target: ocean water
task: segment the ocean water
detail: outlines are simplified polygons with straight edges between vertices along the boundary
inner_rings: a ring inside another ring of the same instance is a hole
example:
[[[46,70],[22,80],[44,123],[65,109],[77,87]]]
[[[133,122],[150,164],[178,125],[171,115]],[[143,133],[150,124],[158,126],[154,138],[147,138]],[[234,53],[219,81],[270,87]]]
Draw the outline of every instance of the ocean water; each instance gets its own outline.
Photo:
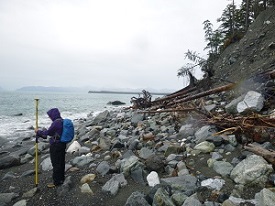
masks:
[[[48,127],[51,123],[51,122],[46,113],[49,109],[56,107],[59,108],[62,118],[69,118],[75,120],[88,117],[86,115],[95,115],[104,110],[119,109],[120,107],[118,107],[107,105],[108,102],[118,100],[125,103],[122,107],[127,107],[131,105],[130,101],[132,96],[138,97],[137,94],[90,93],[69,93],[37,92],[0,92],[0,137],[11,139],[15,139],[23,135],[21,133],[31,132],[30,127],[35,127],[36,117],[36,107],[35,98],[39,99],[38,106],[38,123],[39,127]],[[160,96],[152,96],[152,100]]]

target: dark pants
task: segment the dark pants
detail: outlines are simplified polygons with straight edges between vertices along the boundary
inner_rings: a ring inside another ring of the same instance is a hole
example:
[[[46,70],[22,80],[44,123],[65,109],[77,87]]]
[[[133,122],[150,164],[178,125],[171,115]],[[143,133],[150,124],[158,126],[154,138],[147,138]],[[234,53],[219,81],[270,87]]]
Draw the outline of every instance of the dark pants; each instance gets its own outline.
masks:
[[[58,185],[63,183],[65,178],[65,157],[66,143],[65,143],[57,142],[59,143],[55,143],[51,144],[50,149],[50,156],[53,168],[53,180],[55,185]]]

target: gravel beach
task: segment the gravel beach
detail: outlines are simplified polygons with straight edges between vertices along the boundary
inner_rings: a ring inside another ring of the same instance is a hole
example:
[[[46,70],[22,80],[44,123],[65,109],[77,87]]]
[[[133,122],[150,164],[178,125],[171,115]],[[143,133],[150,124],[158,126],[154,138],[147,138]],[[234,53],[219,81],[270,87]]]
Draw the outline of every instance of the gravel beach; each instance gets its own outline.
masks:
[[[269,134],[269,141],[258,143],[251,141],[247,134],[241,134],[241,140],[237,134],[225,135],[215,135],[219,130],[213,125],[201,121],[203,117],[194,112],[182,113],[174,113],[168,112],[148,114],[133,109],[118,109],[111,111],[106,110],[94,117],[74,121],[76,132],[76,136],[73,142],[67,145],[66,164],[66,179],[63,185],[55,188],[47,188],[46,184],[51,182],[51,164],[49,160],[49,145],[47,141],[40,139],[39,146],[39,183],[37,188],[34,183],[34,136],[20,138],[13,142],[6,142],[2,139],[0,162],[0,176],[1,180],[0,195],[0,205],[103,205],[117,206],[126,205],[216,205],[260,205],[256,202],[267,201],[272,202],[275,196],[274,189],[274,178],[275,174],[271,164],[262,157],[254,154],[244,149],[245,144],[252,143],[263,148],[274,149],[274,137]],[[211,99],[217,102],[215,109],[223,109],[232,102],[229,101],[225,104],[220,104],[222,97],[214,94]],[[157,174],[152,180],[147,179],[152,173]],[[269,132],[274,134],[274,128]]]

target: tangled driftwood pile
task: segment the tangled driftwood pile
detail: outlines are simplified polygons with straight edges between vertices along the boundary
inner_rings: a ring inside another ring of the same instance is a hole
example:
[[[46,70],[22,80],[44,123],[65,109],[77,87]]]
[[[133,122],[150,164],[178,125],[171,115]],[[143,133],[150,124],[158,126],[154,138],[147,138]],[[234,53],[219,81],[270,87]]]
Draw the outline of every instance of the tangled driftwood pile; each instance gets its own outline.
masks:
[[[200,122],[216,125],[221,130],[218,134],[246,133],[250,133],[253,140],[257,141],[257,136],[271,128],[275,128],[275,118],[273,118],[269,115],[264,115],[252,113],[244,115],[238,114],[234,116],[226,113],[227,112],[212,112],[206,111],[204,107],[206,98],[210,95],[215,94],[221,94],[225,95],[227,91],[234,91],[237,87],[239,91],[243,85],[249,85],[253,88],[259,90],[265,98],[266,105],[274,107],[275,97],[275,85],[273,80],[275,79],[275,70],[271,70],[257,74],[246,80],[241,83],[231,83],[221,86],[216,87],[211,89],[205,90],[199,85],[194,86],[192,87],[188,86],[178,91],[155,100],[151,102],[151,94],[143,89],[143,97],[135,98],[131,99],[135,109],[142,109],[143,113],[182,112],[188,112],[193,111],[201,115]]]
[[[275,108],[275,70],[270,70],[262,73],[257,74],[246,80],[240,83],[231,83],[206,90],[200,85],[192,86],[194,87],[188,86],[176,92],[170,94],[158,99],[151,101],[151,94],[143,89],[143,97],[136,98],[134,97],[131,99],[134,109],[141,109],[140,113],[147,113],[152,114],[157,113],[170,112],[173,114],[179,114],[191,112],[196,112],[200,117],[198,122],[200,123],[214,125],[220,130],[216,135],[228,135],[233,134],[240,136],[247,133],[250,141],[244,142],[244,149],[248,150],[263,157],[275,167],[275,151],[271,151],[259,146],[248,143],[255,142],[271,141],[274,145],[275,141],[274,131],[275,125],[275,114],[259,113],[252,112],[244,114],[237,113],[236,115],[229,114],[223,110],[222,112],[211,112],[206,110],[204,106],[208,96],[213,94],[220,95],[225,95],[236,90],[243,92],[247,91],[247,89],[252,89],[257,90],[265,97],[265,107],[268,107],[269,111]],[[244,87],[246,90],[242,91],[240,90]],[[231,99],[227,99],[228,102]]]
[[[137,109],[143,109],[147,108],[151,106],[151,98],[152,96],[148,91],[144,90],[141,92],[143,93],[143,97],[132,97],[130,102],[133,104],[132,108]]]

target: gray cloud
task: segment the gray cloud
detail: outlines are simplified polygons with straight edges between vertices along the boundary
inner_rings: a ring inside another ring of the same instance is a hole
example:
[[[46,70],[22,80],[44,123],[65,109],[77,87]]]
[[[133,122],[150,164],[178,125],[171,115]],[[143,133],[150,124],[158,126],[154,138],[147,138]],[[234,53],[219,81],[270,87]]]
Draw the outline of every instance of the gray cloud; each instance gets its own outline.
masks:
[[[177,71],[185,62],[184,53],[189,49],[203,53],[204,44],[204,35],[202,22],[208,18],[214,24],[229,1],[225,0],[213,0],[209,1],[201,0],[188,1],[176,0],[172,1],[160,0],[116,0],[118,1],[108,0],[55,1],[31,0],[25,1],[11,0],[9,1],[0,1],[0,39],[1,43],[0,52],[1,87],[13,89],[23,86],[35,85],[50,86],[71,86],[80,87],[84,86],[103,87],[150,88],[176,90],[182,88],[182,80],[177,77]]]

